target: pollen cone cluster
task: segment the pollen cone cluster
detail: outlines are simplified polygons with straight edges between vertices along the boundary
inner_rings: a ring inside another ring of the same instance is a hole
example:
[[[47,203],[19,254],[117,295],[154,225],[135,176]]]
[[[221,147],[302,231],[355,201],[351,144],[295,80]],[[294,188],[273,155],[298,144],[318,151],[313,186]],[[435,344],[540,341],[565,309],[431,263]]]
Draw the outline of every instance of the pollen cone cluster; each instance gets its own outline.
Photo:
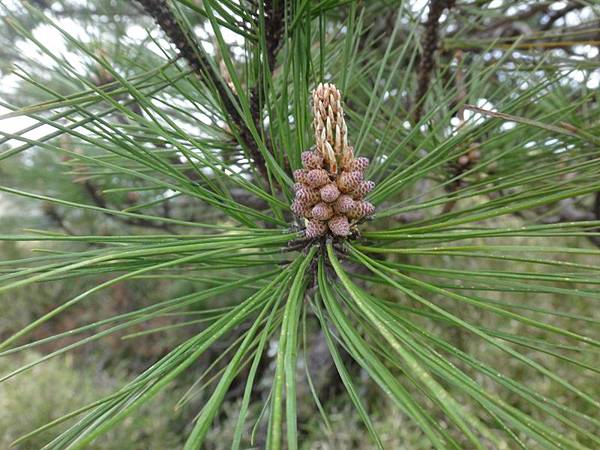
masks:
[[[375,187],[374,182],[363,179],[370,161],[364,157],[354,158],[353,149],[347,142],[347,129],[342,108],[340,91],[332,84],[320,84],[313,92],[312,104],[314,118],[313,123],[316,144],[314,150],[302,152],[302,168],[294,171],[295,189],[295,198],[291,207],[295,214],[306,219],[306,237],[313,238],[325,235],[329,233],[335,236],[349,236],[353,225],[361,219],[374,213],[375,207],[363,198]]]

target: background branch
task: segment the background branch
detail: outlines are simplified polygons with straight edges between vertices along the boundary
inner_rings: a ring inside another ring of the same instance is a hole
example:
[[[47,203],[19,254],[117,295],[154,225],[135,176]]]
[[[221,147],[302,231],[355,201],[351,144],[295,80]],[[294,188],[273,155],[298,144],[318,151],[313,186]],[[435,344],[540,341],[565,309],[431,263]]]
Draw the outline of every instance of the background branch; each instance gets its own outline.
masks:
[[[163,0],[138,0],[149,15],[153,17],[156,22],[174,44],[182,56],[201,79],[216,89],[219,98],[232,123],[237,127],[242,143],[248,150],[260,174],[267,180],[268,174],[266,163],[249,129],[232,101],[234,94],[224,81],[213,69],[204,53],[189,34],[185,32],[175,18],[167,3]]]
[[[453,7],[455,2],[454,0],[430,0],[429,5],[429,11],[422,40],[422,52],[419,64],[418,71],[417,91],[415,96],[413,116],[413,123],[419,123],[423,110],[425,97],[428,90],[433,70],[435,69],[435,53],[438,48],[439,42],[439,20],[445,8],[449,9]]]

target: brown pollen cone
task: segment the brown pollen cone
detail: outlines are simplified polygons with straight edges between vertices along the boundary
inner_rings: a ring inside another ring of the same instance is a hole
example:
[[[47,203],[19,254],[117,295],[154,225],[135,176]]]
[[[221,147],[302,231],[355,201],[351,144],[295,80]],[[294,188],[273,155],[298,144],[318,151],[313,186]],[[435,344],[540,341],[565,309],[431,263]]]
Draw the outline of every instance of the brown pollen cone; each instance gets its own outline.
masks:
[[[303,152],[301,156],[302,168],[294,171],[294,182],[295,198],[291,208],[296,215],[306,220],[306,238],[315,238],[329,234],[342,237],[350,235],[353,226],[362,219],[373,214],[376,208],[363,198],[376,186],[373,182],[364,179],[365,172],[369,164],[368,158],[363,157],[355,158],[353,148],[348,145],[347,132],[340,92],[332,83],[321,83],[312,93],[313,124],[315,139],[315,146],[313,150]]]

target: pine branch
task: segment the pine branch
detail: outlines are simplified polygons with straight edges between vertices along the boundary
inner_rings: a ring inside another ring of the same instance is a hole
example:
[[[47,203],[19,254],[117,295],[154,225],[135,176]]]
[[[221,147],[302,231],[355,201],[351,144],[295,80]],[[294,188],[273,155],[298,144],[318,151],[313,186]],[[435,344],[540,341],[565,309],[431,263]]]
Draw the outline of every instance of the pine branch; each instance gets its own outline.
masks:
[[[57,226],[64,230],[68,235],[75,235],[74,231],[67,225],[63,216],[59,214],[54,204],[48,203],[44,203],[42,206],[42,211],[51,221],[55,222]]]
[[[263,4],[264,18],[264,30],[266,46],[267,46],[264,58],[268,66],[268,70],[273,73],[275,66],[275,60],[277,53],[281,46],[284,30],[284,7],[279,0],[265,0]],[[265,67],[261,63],[259,76],[255,85],[251,91],[250,96],[250,110],[257,129],[262,129],[262,120],[263,100],[260,95],[264,92],[264,85],[262,73]],[[273,153],[272,144],[267,136],[266,144],[268,149]],[[257,14],[261,13],[258,9]]]
[[[99,187],[89,179],[81,178],[74,178],[73,183],[81,186],[95,205],[103,209],[110,209],[110,207],[100,187]],[[164,223],[156,223],[151,220],[141,219],[135,219],[114,215],[108,212],[104,212],[104,215],[108,217],[112,220],[120,222],[128,225],[167,231],[176,234],[168,224]],[[72,234],[64,225],[64,221],[54,214],[52,215],[45,211],[47,215],[57,222],[68,234]],[[62,141],[61,145],[66,148],[70,145],[70,141],[66,136]],[[168,208],[163,217],[168,218]],[[70,158],[66,157],[65,162],[69,162]],[[78,149],[74,150],[79,153]]]
[[[278,0],[265,0],[263,8],[265,14],[264,21],[265,25],[264,30],[267,49],[265,57],[269,70],[273,72],[275,65],[275,59],[277,52],[281,46],[284,28],[284,9]],[[263,81],[260,75],[258,81],[251,91],[250,101],[251,111],[255,121],[258,121],[257,125],[260,125],[260,119],[262,107],[260,97],[263,86]]]
[[[225,84],[221,78],[212,68],[204,53],[200,51],[198,45],[194,42],[192,37],[187,34],[178,23],[165,0],[138,0],[145,10],[151,16],[177,48],[180,54],[201,79],[215,88],[227,114],[238,129],[241,141],[248,150],[262,177],[267,180],[268,174],[265,160],[260,151],[249,129],[231,99],[234,95],[229,87]]]
[[[445,188],[446,192],[452,195],[468,183],[462,178],[465,173],[472,169],[474,165],[478,163],[480,156],[479,145],[475,142],[468,146],[463,154],[449,165],[448,170],[449,177],[453,180]],[[451,100],[450,109],[458,108],[456,116],[459,120],[456,132],[463,127],[465,123],[465,105],[468,95],[463,68],[463,52],[459,50],[455,52],[456,68],[454,78],[456,89],[456,96]],[[443,208],[441,214],[446,214],[452,211],[456,205],[457,199],[450,198]]]
[[[116,216],[106,212],[104,214],[114,220],[119,221],[127,225],[147,228],[151,228],[170,232],[176,234],[168,224],[160,223],[155,223],[151,220],[139,219],[133,219],[125,217]],[[99,187],[98,187],[89,180],[86,180],[81,183],[85,190],[96,205],[105,209],[109,209],[109,206]],[[163,217],[168,218],[166,213]]]
[[[435,53],[439,45],[439,20],[445,8],[450,9],[454,6],[455,0],[430,0],[428,17],[425,26],[425,31],[422,42],[422,53],[418,70],[418,85],[414,103],[415,107],[413,114],[413,119],[414,123],[419,123],[422,114],[424,99],[429,87],[431,79],[431,75],[435,68]]]

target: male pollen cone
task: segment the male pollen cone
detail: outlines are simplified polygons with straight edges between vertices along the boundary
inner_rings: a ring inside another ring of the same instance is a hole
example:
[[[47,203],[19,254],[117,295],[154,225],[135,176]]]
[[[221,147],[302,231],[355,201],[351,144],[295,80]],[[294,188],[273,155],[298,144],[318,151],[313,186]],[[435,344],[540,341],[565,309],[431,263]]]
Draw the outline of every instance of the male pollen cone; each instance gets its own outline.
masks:
[[[353,226],[360,220],[374,213],[375,207],[363,198],[376,186],[373,182],[364,179],[365,172],[369,164],[368,158],[362,157],[354,158],[353,147],[348,145],[347,132],[340,92],[332,83],[320,83],[312,94],[313,125],[316,145],[313,150],[303,152],[301,156],[302,168],[294,171],[294,184],[295,198],[291,206],[292,211],[297,215],[306,219],[306,238],[315,238],[329,234],[342,237],[350,235]]]

